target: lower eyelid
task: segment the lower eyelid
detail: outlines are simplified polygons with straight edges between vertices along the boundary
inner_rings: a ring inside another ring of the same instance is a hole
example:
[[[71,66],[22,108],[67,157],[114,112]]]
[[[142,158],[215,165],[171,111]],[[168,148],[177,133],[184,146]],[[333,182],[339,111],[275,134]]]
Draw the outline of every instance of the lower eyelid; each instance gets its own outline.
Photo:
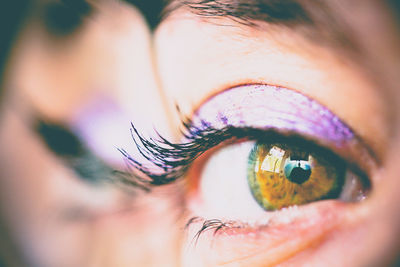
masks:
[[[232,263],[244,263],[248,266],[253,266],[252,263],[257,263],[262,262],[269,266],[283,262],[297,253],[310,247],[314,247],[328,238],[329,233],[340,227],[345,227],[351,224],[354,219],[361,216],[353,212],[352,204],[346,204],[336,201],[329,200],[300,207],[295,211],[287,209],[275,212],[274,216],[267,222],[263,224],[253,225],[249,225],[245,223],[232,222],[215,233],[213,230],[200,235],[198,241],[193,249],[207,253],[207,258],[217,261],[215,264],[222,265]],[[199,222],[189,226],[189,238],[193,238],[202,222]],[[351,215],[352,219],[348,220]]]
[[[186,177],[188,205],[189,210],[194,211],[194,215],[209,218],[232,220],[241,220],[247,223],[259,223],[268,219],[269,215],[265,216],[266,212],[270,214],[272,210],[295,205],[308,205],[313,202],[325,199],[337,199],[344,202],[357,202],[363,200],[370,189],[365,183],[369,179],[353,173],[351,169],[347,169],[345,164],[342,164],[342,160],[336,165],[329,165],[332,173],[332,168],[341,168],[328,176],[336,180],[340,187],[333,192],[319,197],[315,196],[307,197],[305,202],[284,197],[278,193],[285,187],[269,188],[273,193],[265,195],[266,187],[255,189],[249,179],[249,171],[255,167],[248,167],[255,163],[249,157],[254,148],[259,146],[258,142],[239,139],[237,144],[234,138],[224,146],[218,146],[208,151],[193,164]],[[324,149],[313,155],[320,159],[320,164],[326,165],[328,159],[336,160],[336,156]],[[308,188],[321,178],[320,182],[328,182],[326,174],[322,172],[323,177],[314,176],[313,182],[302,188],[297,189],[304,193],[303,189]],[[288,137],[284,137],[281,142],[289,141],[287,148],[294,142]],[[270,205],[274,205],[281,202],[282,207],[270,209]],[[311,153],[317,152],[317,148],[307,147]],[[303,147],[300,140],[294,139],[299,143],[299,147]],[[269,205],[265,207],[264,199]],[[257,182],[263,182],[263,178]],[[325,185],[330,187],[329,183]]]
[[[323,200],[300,206],[294,206],[271,212],[260,211],[265,215],[256,221],[249,222],[245,217],[245,221],[233,220],[224,220],[217,214],[205,216],[203,220],[197,219],[188,226],[188,244],[191,244],[191,253],[197,253],[201,259],[208,259],[206,266],[238,266],[260,266],[261,261],[265,267],[283,263],[304,252],[310,253],[314,250],[323,247],[323,242],[329,242],[334,233],[350,231],[356,221],[363,220],[363,210],[364,203],[346,203],[339,200]],[[194,216],[202,216],[195,207],[188,206]],[[211,227],[202,229],[204,220],[211,219]]]

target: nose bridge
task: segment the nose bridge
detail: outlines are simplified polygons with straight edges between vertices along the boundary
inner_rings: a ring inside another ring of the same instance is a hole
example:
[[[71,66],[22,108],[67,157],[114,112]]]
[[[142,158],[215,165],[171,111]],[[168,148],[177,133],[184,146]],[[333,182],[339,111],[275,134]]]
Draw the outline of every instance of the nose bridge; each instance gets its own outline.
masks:
[[[118,215],[102,218],[94,223],[92,251],[87,266],[127,266],[168,266],[174,267],[179,266],[180,240],[183,231],[179,220],[182,209],[181,201],[178,201],[181,193],[178,185],[173,185],[159,189],[155,188],[149,193],[144,193],[132,198],[133,208]],[[157,67],[153,45],[153,34],[139,12],[134,10],[127,13],[117,11],[111,14],[111,18],[122,21],[121,31],[114,34],[120,39],[116,40],[111,36],[109,42],[114,43],[112,66],[109,66],[109,74],[114,76],[112,85],[107,92],[124,113],[124,120],[118,122],[124,124],[126,136],[130,137],[129,129],[131,121],[143,136],[154,136],[156,131],[168,139],[172,136],[168,115],[163,97],[162,86],[158,78]],[[124,146],[133,158],[143,160],[143,164],[149,164],[139,154],[132,139],[126,139]],[[114,137],[119,140],[120,134],[107,134],[108,138]],[[112,121],[117,124],[118,119],[116,116]],[[112,131],[112,122],[108,128]],[[107,142],[117,144],[120,140],[113,142]],[[109,8],[104,12],[110,12]]]

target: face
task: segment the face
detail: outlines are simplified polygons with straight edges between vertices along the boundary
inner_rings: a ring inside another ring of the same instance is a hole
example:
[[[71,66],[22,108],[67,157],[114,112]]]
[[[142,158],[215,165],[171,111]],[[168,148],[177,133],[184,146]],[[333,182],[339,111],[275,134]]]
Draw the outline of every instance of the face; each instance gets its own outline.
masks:
[[[143,197],[132,193],[130,187],[123,187],[113,182],[105,182],[114,170],[127,170],[121,155],[116,148],[134,148],[130,132],[130,122],[152,129],[154,123],[162,131],[167,125],[161,109],[162,104],[151,60],[151,34],[142,16],[137,10],[126,4],[104,2],[94,4],[90,12],[73,32],[62,35],[48,29],[40,18],[30,18],[16,43],[9,61],[6,88],[19,88],[6,90],[1,121],[1,209],[2,219],[18,253],[14,258],[23,259],[21,266],[59,266],[61,262],[66,266],[124,266],[127,262],[137,266],[161,265],[159,259],[148,256],[154,248],[163,251],[167,257],[174,258],[176,238],[167,219],[154,223],[154,218],[161,217],[175,199],[170,197],[160,200],[157,196],[138,191]],[[142,249],[131,250],[131,245],[142,243]],[[100,159],[107,164],[96,164],[92,159]],[[72,133],[81,140],[79,144],[71,137]],[[82,152],[82,148],[86,151],[95,151],[96,157],[91,153]],[[98,171],[94,171],[93,166],[99,166]],[[101,177],[96,183],[91,179]],[[61,148],[56,144],[67,144]],[[17,166],[24,161],[23,168]],[[62,129],[53,125],[63,125]],[[153,227],[147,227],[151,221]],[[50,142],[55,137],[56,143]],[[165,250],[165,243],[169,244]]]
[[[19,35],[8,62],[5,80],[0,132],[1,220],[8,238],[4,245],[15,249],[15,258],[21,265],[62,266],[320,266],[365,266],[390,265],[398,255],[400,220],[397,152],[400,148],[398,74],[398,31],[384,4],[366,1],[356,8],[349,2],[314,4],[284,3],[272,6],[262,0],[260,9],[251,8],[256,1],[248,1],[248,5],[235,5],[236,1],[207,2],[200,4],[171,2],[168,14],[152,32],[140,12],[128,4],[104,1],[91,3],[78,27],[66,34],[45,25],[57,25],[56,21],[45,24],[40,16],[32,16]]]

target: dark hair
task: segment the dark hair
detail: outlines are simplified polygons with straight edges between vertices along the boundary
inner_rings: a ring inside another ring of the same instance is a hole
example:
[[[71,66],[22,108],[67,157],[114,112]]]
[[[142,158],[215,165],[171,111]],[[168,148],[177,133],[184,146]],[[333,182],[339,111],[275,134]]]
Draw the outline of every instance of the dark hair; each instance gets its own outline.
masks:
[[[167,0],[123,0],[126,2],[134,6],[142,12],[142,13],[145,17],[151,29],[155,29],[159,23],[161,18],[162,11],[169,1]]]
[[[5,67],[13,44],[17,35],[21,28],[30,9],[32,2],[31,0],[9,0],[1,4],[0,13],[0,95],[1,97]]]
[[[31,7],[32,1],[30,0],[10,0],[2,2],[0,10],[0,101],[2,95],[4,78],[4,74],[11,49],[19,32],[22,27]],[[8,242],[11,240],[6,228],[0,219],[0,239],[2,240],[0,246],[1,247],[0,254],[0,266],[20,266],[21,264],[19,258],[15,256],[17,253],[15,247],[13,246],[13,242]],[[5,248],[3,244],[7,244]]]

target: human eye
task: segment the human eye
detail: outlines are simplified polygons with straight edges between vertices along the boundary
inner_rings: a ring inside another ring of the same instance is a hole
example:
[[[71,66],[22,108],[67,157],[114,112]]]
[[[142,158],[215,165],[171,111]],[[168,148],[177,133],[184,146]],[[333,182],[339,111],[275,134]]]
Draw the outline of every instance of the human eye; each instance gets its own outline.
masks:
[[[195,114],[195,124],[222,129],[232,128],[232,139],[241,141],[237,144],[233,141],[213,154],[204,156],[204,170],[193,182],[198,180],[201,200],[210,205],[205,210],[209,211],[222,203],[223,210],[230,210],[234,213],[235,206],[224,200],[239,198],[239,193],[229,197],[231,188],[248,188],[253,197],[264,210],[272,211],[295,205],[305,204],[324,199],[342,199],[348,201],[354,201],[364,199],[369,186],[367,171],[373,168],[373,157],[353,132],[331,112],[316,102],[296,92],[280,87],[264,85],[244,85],[225,91],[206,102]],[[235,179],[247,178],[247,186],[233,184]],[[207,192],[225,192],[218,195],[222,200],[214,200]],[[246,212],[241,211],[242,217],[246,219]]]
[[[150,162],[148,166],[139,165],[125,153],[133,165],[148,176],[148,183],[155,185],[166,184],[184,176],[186,188],[186,204],[189,216],[187,226],[189,237],[196,241],[195,249],[211,242],[224,247],[228,235],[235,244],[231,248],[240,248],[241,241],[253,249],[247,249],[233,257],[228,253],[217,256],[219,263],[247,257],[260,249],[272,248],[277,244],[266,242],[271,237],[277,242],[285,242],[290,235],[298,245],[276,255],[287,254],[316,240],[337,226],[338,218],[347,213],[344,207],[366,199],[371,188],[370,176],[376,167],[377,158],[355,133],[333,113],[317,102],[295,91],[281,87],[261,84],[239,85],[224,91],[210,98],[197,109],[186,126],[187,131],[182,142],[175,144],[162,138],[158,140],[146,140],[135,130],[137,143],[143,154]],[[209,253],[220,253],[218,248]]]

